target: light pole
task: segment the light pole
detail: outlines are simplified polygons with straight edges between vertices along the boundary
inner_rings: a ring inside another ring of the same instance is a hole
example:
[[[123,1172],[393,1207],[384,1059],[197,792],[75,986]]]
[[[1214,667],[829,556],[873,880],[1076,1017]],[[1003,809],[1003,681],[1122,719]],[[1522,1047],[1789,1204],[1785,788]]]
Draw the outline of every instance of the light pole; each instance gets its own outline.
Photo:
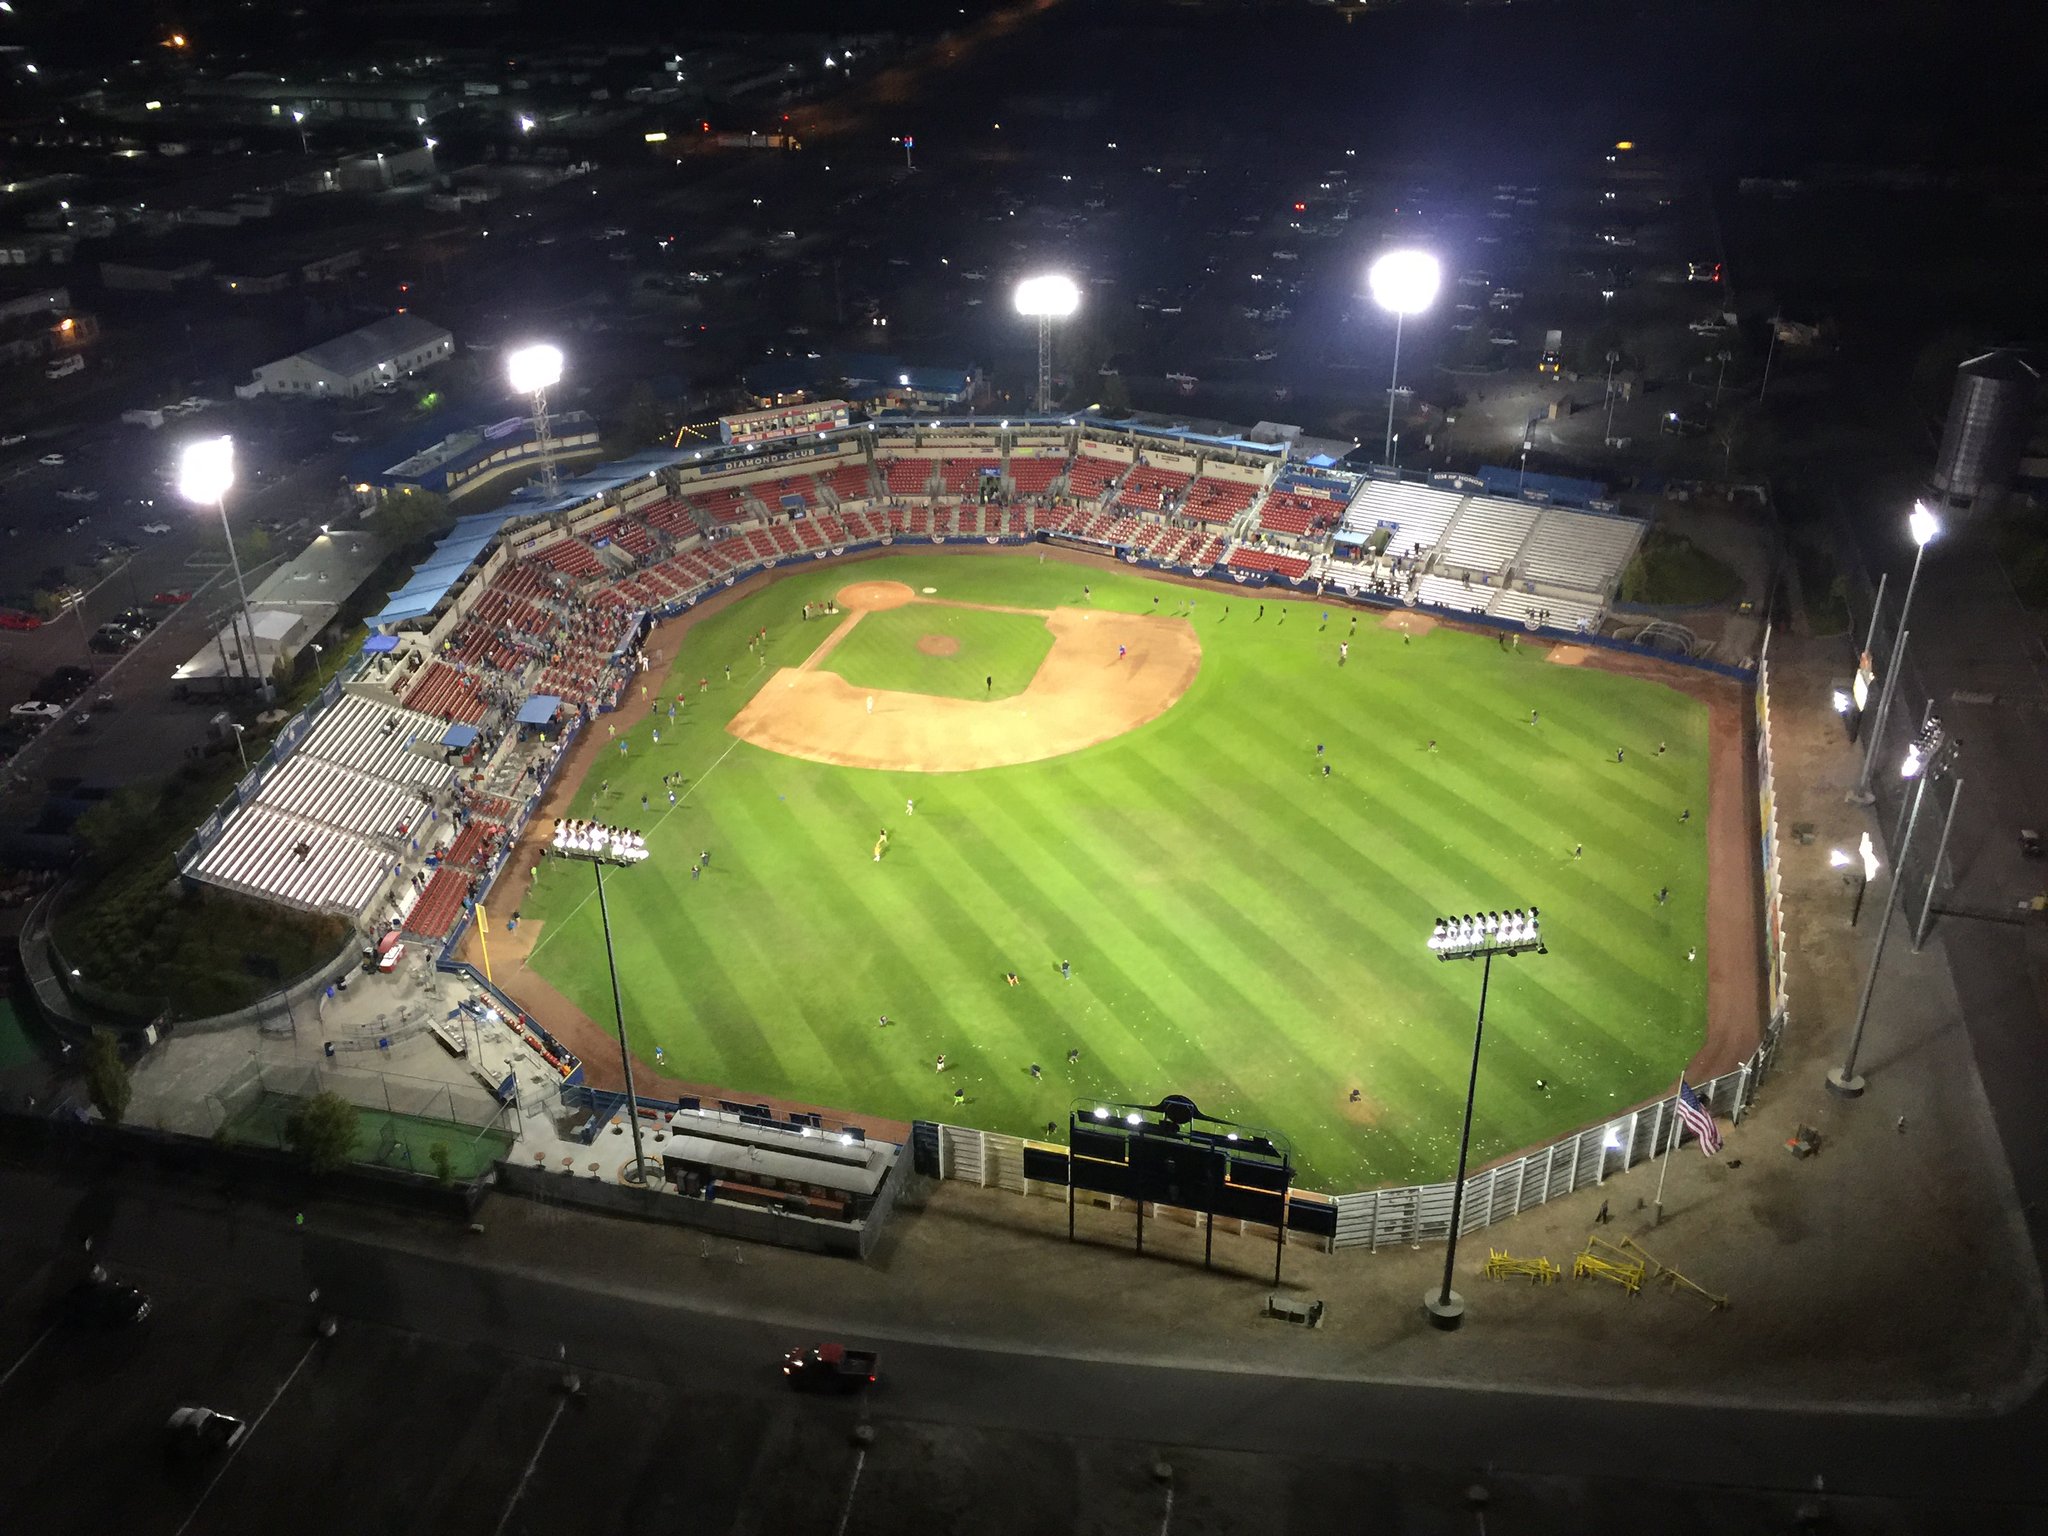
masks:
[[[1518,495],[1522,492],[1525,484],[1527,458],[1533,447],[1533,439],[1525,436],[1520,446],[1520,465],[1518,473]]]
[[[244,773],[246,775],[250,767],[244,742],[245,726],[238,722],[230,722],[230,728],[234,736]]]
[[[1080,295],[1077,285],[1065,275],[1049,274],[1022,280],[1015,290],[1015,305],[1019,314],[1036,319],[1038,324],[1038,365],[1036,409],[1043,416],[1050,408],[1052,326],[1055,319],[1062,319],[1077,311]]]
[[[309,149],[307,137],[304,127],[305,113],[301,110],[294,109],[291,115],[301,141],[302,156],[309,155]]]
[[[269,679],[257,676],[256,638],[244,579],[225,507],[225,495],[234,482],[234,459],[232,438],[223,436],[186,443],[179,456],[178,489],[182,498],[195,505],[213,504],[218,510],[236,584],[243,624],[248,637],[249,649],[243,659],[243,670],[256,685],[266,703],[272,698]]]
[[[589,820],[559,819],[555,824],[552,845],[554,855],[589,862],[595,876],[610,977],[634,1162],[630,1183],[645,1185],[646,1173],[632,1065],[628,1043],[602,873],[604,865],[628,866],[644,862],[650,856],[643,835]]]
[[[1770,323],[1770,336],[1765,367],[1763,371],[1758,398],[1759,402],[1765,399],[1778,336],[1778,332],[1781,316],[1773,316]]]
[[[1908,750],[1900,770],[1903,777],[1916,779],[1903,836],[1893,855],[1893,873],[1844,1064],[1829,1071],[1825,1080],[1829,1091],[1842,1098],[1860,1097],[1867,1083],[1856,1069],[1867,1017],[1891,923],[1901,895],[1907,859],[1928,782],[1943,764],[1945,741],[1940,721],[1931,719]]]
[[[1399,357],[1403,321],[1408,313],[1418,313],[1427,308],[1438,292],[1441,276],[1440,264],[1434,255],[1420,250],[1392,250],[1375,259],[1368,273],[1369,286],[1375,302],[1396,315],[1392,376],[1390,380],[1384,458],[1391,460],[1393,448],[1393,423],[1397,397]]]
[[[1857,784],[1849,797],[1853,803],[1869,806],[1875,798],[1871,785],[1876,753],[1890,710],[1904,651],[1911,608],[1926,547],[1941,531],[1940,523],[1923,503],[1916,502],[1908,520],[1910,532],[1916,544],[1916,553],[1898,623],[1898,632],[1891,652],[1875,718],[1865,748],[1864,760]]]
[[[1715,355],[1719,365],[1714,400],[1714,406],[1717,411],[1720,403],[1725,376],[1726,366],[1732,358],[1732,354],[1729,350],[1724,348]]]
[[[892,141],[900,144],[904,151],[907,170],[914,172],[914,164],[912,154],[914,143],[914,137],[910,135],[894,136]]]
[[[552,502],[558,490],[548,412],[547,392],[561,377],[563,362],[562,352],[552,345],[543,343],[526,346],[511,353],[507,361],[509,380],[515,391],[530,397],[536,440],[541,460],[541,477],[544,497]]]
[[[1852,905],[1850,925],[1853,929],[1857,924],[1869,882],[1875,878],[1881,867],[1870,832],[1866,830],[1861,835],[1857,857],[1839,848],[1830,850],[1830,863],[1832,867],[1846,869],[1853,864],[1860,864],[1860,874],[1843,876],[1845,883],[1854,879],[1856,892]]]
[[[1619,350],[1611,349],[1604,354],[1607,366],[1606,385],[1606,422],[1603,438],[1603,443],[1612,443],[1612,421],[1614,406],[1613,371],[1620,358]]]
[[[1425,1293],[1424,1306],[1433,1325],[1446,1331],[1459,1327],[1465,1304],[1452,1288],[1463,1201],[1491,963],[1495,955],[1511,957],[1528,952],[1547,953],[1541,940],[1537,908],[1438,918],[1427,942],[1440,961],[1482,959],[1482,980],[1463,1118],[1444,1270],[1440,1291]]]
[[[324,646],[317,642],[310,642],[310,648],[316,656],[316,681],[315,694],[317,695],[324,682]]]

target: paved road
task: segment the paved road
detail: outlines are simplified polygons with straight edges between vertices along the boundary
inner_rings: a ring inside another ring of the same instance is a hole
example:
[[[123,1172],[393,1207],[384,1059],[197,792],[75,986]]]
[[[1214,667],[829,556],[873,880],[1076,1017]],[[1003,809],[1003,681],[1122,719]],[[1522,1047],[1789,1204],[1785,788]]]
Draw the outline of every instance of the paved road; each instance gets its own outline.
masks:
[[[679,1233],[672,1296],[609,1294],[598,1253],[566,1256],[575,1284],[408,1252],[337,1230],[347,1216],[315,1209],[303,1230],[284,1211],[131,1179],[118,1188],[2,1173],[0,1214],[17,1240],[0,1259],[0,1410],[0,1500],[38,1531],[183,1531],[268,1530],[284,1510],[301,1531],[610,1529],[620,1520],[723,1530],[891,1530],[936,1517],[947,1530],[1329,1531],[1371,1513],[1385,1530],[1470,1530],[1461,1490],[1479,1480],[1495,1492],[1494,1530],[1582,1532],[1598,1521],[1652,1514],[1671,1530],[1780,1531],[1822,1475],[1839,1531],[2048,1530],[2031,1471],[2045,1426],[2038,1408],[1989,1423],[1748,1412],[1118,1366],[886,1340],[884,1386],[861,1405],[790,1399],[771,1370],[786,1330],[691,1311],[688,1296],[704,1247]],[[158,1315],[130,1338],[47,1329],[38,1299],[77,1270],[85,1233],[101,1234],[95,1254],[157,1296]],[[157,1421],[184,1400],[266,1417],[216,1485],[152,1454]],[[1694,1355],[1644,1390],[1711,1384],[1711,1363]],[[1162,1455],[1176,1467],[1177,1521],[1160,1525],[1165,1490],[1147,1470]],[[848,1434],[860,1418],[875,1427],[871,1478]],[[332,1343],[313,1344],[315,1312],[343,1319]],[[562,1371],[582,1377],[583,1399],[561,1410]]]

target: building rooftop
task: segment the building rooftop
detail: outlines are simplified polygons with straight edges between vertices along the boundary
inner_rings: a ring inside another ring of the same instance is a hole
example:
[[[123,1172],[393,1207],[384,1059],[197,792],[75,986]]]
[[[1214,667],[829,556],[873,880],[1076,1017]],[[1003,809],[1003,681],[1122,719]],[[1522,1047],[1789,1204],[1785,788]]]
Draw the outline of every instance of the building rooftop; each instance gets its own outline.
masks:
[[[304,350],[300,355],[315,365],[346,376],[357,374],[400,354],[426,346],[449,334],[445,328],[410,314],[394,314],[342,336]]]

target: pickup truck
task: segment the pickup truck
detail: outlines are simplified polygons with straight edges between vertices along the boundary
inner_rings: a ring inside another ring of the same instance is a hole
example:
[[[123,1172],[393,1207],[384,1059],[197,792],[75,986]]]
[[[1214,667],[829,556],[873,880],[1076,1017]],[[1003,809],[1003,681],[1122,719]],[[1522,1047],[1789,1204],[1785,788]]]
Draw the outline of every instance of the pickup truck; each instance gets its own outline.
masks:
[[[782,1372],[792,1388],[802,1391],[849,1392],[863,1391],[877,1379],[877,1354],[872,1351],[852,1350],[834,1341],[813,1346],[792,1348],[782,1358]]]

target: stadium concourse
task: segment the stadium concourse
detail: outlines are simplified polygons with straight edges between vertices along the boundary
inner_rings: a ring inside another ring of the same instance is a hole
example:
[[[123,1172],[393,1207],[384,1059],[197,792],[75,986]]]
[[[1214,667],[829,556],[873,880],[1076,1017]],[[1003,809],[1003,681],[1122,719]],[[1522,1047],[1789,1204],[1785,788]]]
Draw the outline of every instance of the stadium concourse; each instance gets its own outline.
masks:
[[[184,876],[289,906],[347,916],[379,954],[401,940],[441,947],[469,921],[572,739],[602,722],[648,659],[640,649],[653,624],[758,571],[883,545],[1050,543],[1185,577],[1347,595],[1396,607],[1474,615],[1571,636],[1596,630],[1644,525],[1612,514],[1473,493],[1478,482],[1417,483],[1348,474],[1325,460],[1294,461],[1288,444],[1096,419],[853,422],[844,407],[827,402],[792,409],[786,431],[759,413],[727,421],[721,448],[648,452],[561,483],[556,498],[462,519],[371,623],[372,639],[183,850]]]

